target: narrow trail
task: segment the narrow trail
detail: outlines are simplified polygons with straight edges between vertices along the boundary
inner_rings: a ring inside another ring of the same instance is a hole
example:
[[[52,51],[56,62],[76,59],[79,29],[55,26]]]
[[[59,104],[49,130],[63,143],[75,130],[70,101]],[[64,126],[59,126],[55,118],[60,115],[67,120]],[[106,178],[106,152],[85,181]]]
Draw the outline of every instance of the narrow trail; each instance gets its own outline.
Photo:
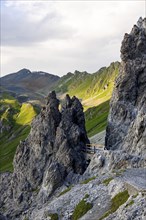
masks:
[[[95,135],[90,138],[89,137],[91,145],[93,142],[93,144],[97,144],[101,145],[99,144],[104,145],[105,143],[105,137],[106,131],[105,130]]]

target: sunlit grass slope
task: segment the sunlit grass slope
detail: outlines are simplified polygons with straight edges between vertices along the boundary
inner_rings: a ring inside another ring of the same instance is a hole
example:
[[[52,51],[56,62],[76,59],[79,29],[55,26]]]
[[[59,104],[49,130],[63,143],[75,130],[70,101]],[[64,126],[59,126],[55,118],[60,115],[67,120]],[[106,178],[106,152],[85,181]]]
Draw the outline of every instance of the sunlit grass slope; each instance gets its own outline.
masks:
[[[75,96],[79,98],[82,102],[84,108],[86,124],[87,133],[89,137],[90,137],[102,131],[106,128],[109,109],[109,101],[111,97],[114,85],[114,82],[119,70],[120,62],[114,62],[108,68],[104,67],[95,73],[91,74],[84,72],[75,71],[75,73],[69,73],[61,78],[60,79],[54,89],[58,93],[61,98],[67,93],[71,96]],[[12,161],[17,147],[20,141],[25,139],[29,133],[30,129],[30,123],[37,113],[37,111],[32,104],[28,103],[23,103],[22,105],[14,98],[6,94],[0,98],[0,117],[4,130],[1,129],[0,138],[0,172],[13,170]]]
[[[20,109],[20,112],[16,118],[16,123],[22,125],[30,124],[32,120],[36,115],[36,111],[33,106],[29,103],[23,103]]]
[[[112,94],[115,79],[118,73],[120,63],[118,62],[114,62],[116,63],[111,63],[109,67],[104,67],[102,68],[98,71],[92,74],[86,73],[88,72],[83,72],[75,71],[75,73],[69,73],[61,78],[58,83],[57,87],[55,88],[58,93],[63,94],[67,93],[71,96],[76,96],[80,99],[82,100],[82,104],[84,105],[85,110],[91,107],[96,106],[110,99]]]
[[[104,130],[105,130],[107,123],[107,119],[109,111],[109,100],[101,104],[96,107],[89,108],[85,113],[86,125],[86,129],[89,137],[91,137],[96,134]]]
[[[21,106],[19,103],[16,99],[10,96],[5,94],[4,96],[0,98],[0,117],[2,125],[1,127],[0,140],[0,172],[8,171],[12,171],[13,169],[12,163],[16,149],[19,144],[21,140],[23,140],[28,136],[30,129],[30,123],[37,113],[37,110],[29,103],[23,103]]]
[[[105,130],[107,123],[107,119],[109,111],[109,102],[112,95],[115,80],[118,74],[120,63],[118,62],[113,62],[115,63],[111,63],[109,67],[104,67],[102,68],[98,71],[92,74],[86,73],[88,72],[83,72],[75,71],[75,73],[69,73],[61,78],[58,83],[56,90],[60,95],[61,99],[67,93],[71,96],[77,96],[82,102],[84,108],[86,123],[86,127],[89,138],[90,137],[104,130]]]

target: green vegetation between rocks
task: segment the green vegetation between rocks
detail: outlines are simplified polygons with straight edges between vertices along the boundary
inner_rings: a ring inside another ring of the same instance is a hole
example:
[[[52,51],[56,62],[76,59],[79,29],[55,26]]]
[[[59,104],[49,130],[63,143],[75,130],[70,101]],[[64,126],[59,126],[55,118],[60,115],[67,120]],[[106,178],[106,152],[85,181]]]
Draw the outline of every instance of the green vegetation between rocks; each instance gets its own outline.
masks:
[[[102,220],[107,217],[111,214],[115,212],[118,208],[128,200],[129,196],[128,191],[126,190],[124,191],[119,193],[114,197],[112,198],[111,202],[111,206],[110,210],[109,210],[98,220]]]
[[[51,219],[52,220],[59,220],[58,214],[56,213],[52,213],[48,215]]]
[[[109,178],[104,180],[103,183],[107,186],[110,182],[111,181],[113,180],[113,177],[111,177]]]
[[[113,62],[115,63],[111,63],[109,67],[104,67],[102,68],[98,71],[92,74],[86,72],[86,71],[82,72],[76,71],[73,73],[69,73],[61,78],[55,88],[56,92],[59,93],[61,99],[64,95],[68,93],[71,96],[75,96],[80,99],[84,108],[86,125],[86,128],[88,136],[91,137],[96,134],[104,130],[105,130],[107,123],[107,119],[109,111],[109,101],[111,97],[114,85],[115,78],[117,77],[119,69],[120,63],[118,62]]]
[[[75,208],[72,216],[72,220],[77,220],[85,214],[92,208],[92,204],[86,201],[86,200],[89,196],[87,193],[84,198],[77,204]]]
[[[127,169],[118,169],[120,170],[116,170],[115,173],[117,177],[122,175],[126,170]]]
[[[60,193],[58,197],[62,196],[63,195],[71,190],[72,186],[69,187]]]
[[[86,184],[95,179],[96,179],[96,176],[94,176],[90,178],[85,180],[82,182],[80,183],[82,184]]]
[[[107,125],[107,121],[109,110],[109,100],[105,102],[96,107],[90,108],[85,112],[86,129],[89,137],[91,137],[96,134],[104,130],[105,130],[105,129]]]
[[[126,206],[126,207],[130,206],[134,204],[134,200],[131,200]]]

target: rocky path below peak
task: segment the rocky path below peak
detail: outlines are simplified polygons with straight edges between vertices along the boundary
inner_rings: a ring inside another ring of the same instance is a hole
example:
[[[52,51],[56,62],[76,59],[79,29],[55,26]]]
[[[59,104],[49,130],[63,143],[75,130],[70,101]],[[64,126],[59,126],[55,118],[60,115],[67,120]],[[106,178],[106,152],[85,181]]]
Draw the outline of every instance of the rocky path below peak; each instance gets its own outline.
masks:
[[[131,193],[135,193],[140,191],[141,192],[145,192],[146,194],[146,168],[135,168],[133,169],[127,169],[123,174],[123,179],[127,185],[127,189],[128,187]],[[133,187],[133,191],[132,189]]]
[[[104,145],[105,143],[105,134],[106,134],[105,130],[95,135],[90,138],[90,142],[94,144],[95,142],[95,144],[99,144]]]

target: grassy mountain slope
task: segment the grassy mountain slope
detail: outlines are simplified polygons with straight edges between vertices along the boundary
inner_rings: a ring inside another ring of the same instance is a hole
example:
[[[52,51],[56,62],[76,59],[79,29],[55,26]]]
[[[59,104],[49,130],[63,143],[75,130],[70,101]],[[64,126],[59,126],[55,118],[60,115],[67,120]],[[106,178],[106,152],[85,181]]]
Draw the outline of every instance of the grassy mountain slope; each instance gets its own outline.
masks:
[[[120,62],[114,62],[116,63],[111,63],[109,67],[104,67],[95,73],[91,74],[84,72],[75,71],[75,73],[74,74],[70,73],[64,76],[59,80],[57,85],[55,89],[60,95],[61,98],[65,93],[67,93],[72,96],[74,95],[81,99],[85,110],[91,107],[96,106],[110,99],[112,93],[114,82],[115,79],[118,73],[119,67]]]
[[[106,128],[106,124],[109,110],[109,101],[111,97],[114,85],[114,82],[119,70],[119,67],[120,63],[118,62],[114,62],[116,63],[111,63],[109,67],[104,67],[95,73],[91,74],[84,72],[75,71],[75,73],[69,73],[61,78],[58,82],[57,86],[55,89],[59,94],[61,98],[65,96],[66,92],[67,93],[72,96],[74,95],[78,97],[82,102],[84,109],[85,113],[86,125],[87,132],[89,137],[90,137],[102,131]]]
[[[25,102],[25,96],[31,99],[35,97],[39,99],[41,93],[41,96],[47,94],[48,90],[47,86],[43,86],[43,80],[41,83],[41,76],[44,76],[45,73],[39,72],[36,78],[36,83],[34,87],[31,81],[34,77],[33,73],[31,73],[24,69],[18,72],[20,73],[11,74],[2,80],[4,80],[3,85],[10,85],[11,92],[17,92],[17,99],[7,94],[3,95],[0,99],[0,130],[1,128],[0,137],[0,172],[13,170],[12,162],[17,147],[20,141],[25,139],[29,133],[30,129],[30,124],[33,118],[34,118],[38,111],[31,103]],[[116,77],[118,73],[119,67],[119,62],[114,62],[108,67],[101,68],[100,70],[95,73],[91,74],[84,72],[75,71],[75,73],[69,73],[59,79],[57,85],[54,83],[52,89],[56,90],[60,98],[63,98],[66,93],[67,93],[71,96],[75,95],[81,100],[84,107],[86,123],[86,127],[89,138],[90,137],[102,131],[106,128],[107,120],[109,109],[109,101],[111,97],[114,83]],[[19,100],[21,95],[21,105]],[[22,92],[24,91],[26,92],[27,89],[27,94]],[[29,93],[32,93],[30,98]],[[30,83],[28,82],[31,77]],[[39,94],[38,98],[36,95]],[[53,80],[55,79],[53,76]],[[16,81],[15,83],[12,81]],[[17,87],[15,91],[15,87]]]
[[[29,103],[23,103],[22,105],[14,98],[10,96],[6,95],[0,98],[0,126],[1,130],[0,137],[0,171],[11,171],[13,170],[12,161],[17,147],[20,141],[25,139],[29,133],[30,129],[30,123],[37,113],[37,109]]]
[[[89,108],[85,113],[86,125],[86,129],[89,137],[91,137],[96,134],[104,130],[105,130],[107,123],[107,119],[109,111],[109,100],[95,107]]]

